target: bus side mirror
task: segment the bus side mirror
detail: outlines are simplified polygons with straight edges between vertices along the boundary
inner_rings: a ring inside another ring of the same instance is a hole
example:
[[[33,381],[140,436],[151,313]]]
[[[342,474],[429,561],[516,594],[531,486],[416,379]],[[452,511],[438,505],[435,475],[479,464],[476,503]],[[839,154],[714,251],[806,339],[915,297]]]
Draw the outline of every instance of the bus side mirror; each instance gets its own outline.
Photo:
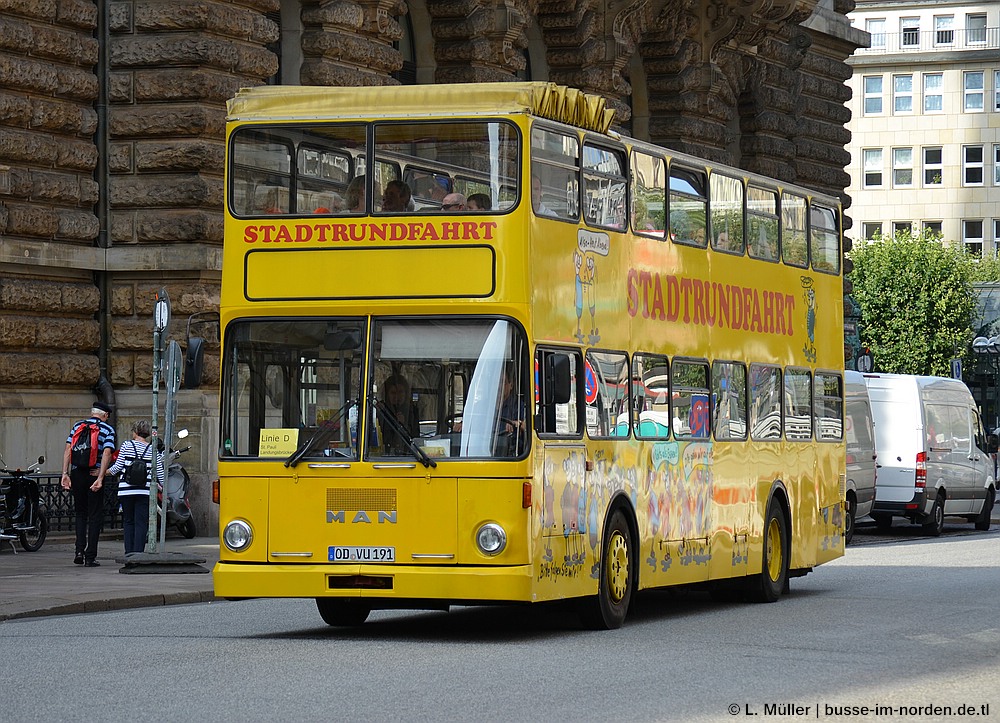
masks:
[[[196,388],[200,386],[203,373],[204,353],[204,348],[205,340],[200,337],[189,337],[185,357],[184,380],[184,388],[189,389]]]
[[[570,359],[568,355],[555,353],[545,355],[544,370],[544,403],[547,405],[568,403],[571,398]]]

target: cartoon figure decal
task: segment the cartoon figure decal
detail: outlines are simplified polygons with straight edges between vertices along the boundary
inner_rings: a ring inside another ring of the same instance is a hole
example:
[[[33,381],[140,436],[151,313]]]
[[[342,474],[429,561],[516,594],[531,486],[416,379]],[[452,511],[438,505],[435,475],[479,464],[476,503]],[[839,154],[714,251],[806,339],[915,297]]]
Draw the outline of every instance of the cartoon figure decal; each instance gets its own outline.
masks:
[[[803,290],[803,296],[805,303],[806,328],[808,337],[808,341],[803,348],[803,352],[807,361],[815,363],[817,359],[817,351],[815,345],[815,329],[817,317],[817,306],[815,289],[813,287],[814,281],[812,277],[806,276],[801,276],[800,279]]]
[[[592,345],[598,343],[601,338],[596,320],[597,302],[596,282],[597,278],[597,256],[609,256],[610,240],[608,234],[579,229],[578,234],[578,248],[574,250],[573,258],[575,277],[575,308],[577,319],[577,328],[575,336],[579,342]],[[582,318],[585,305],[590,314],[590,329],[588,334],[582,331]]]

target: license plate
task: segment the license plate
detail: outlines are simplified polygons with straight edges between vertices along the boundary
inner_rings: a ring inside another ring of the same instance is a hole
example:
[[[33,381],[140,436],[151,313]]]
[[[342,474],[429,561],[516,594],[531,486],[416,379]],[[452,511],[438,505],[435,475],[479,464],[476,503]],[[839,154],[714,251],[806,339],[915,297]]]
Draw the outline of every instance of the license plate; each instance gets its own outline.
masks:
[[[395,562],[395,547],[369,546],[329,546],[328,550],[329,562]]]

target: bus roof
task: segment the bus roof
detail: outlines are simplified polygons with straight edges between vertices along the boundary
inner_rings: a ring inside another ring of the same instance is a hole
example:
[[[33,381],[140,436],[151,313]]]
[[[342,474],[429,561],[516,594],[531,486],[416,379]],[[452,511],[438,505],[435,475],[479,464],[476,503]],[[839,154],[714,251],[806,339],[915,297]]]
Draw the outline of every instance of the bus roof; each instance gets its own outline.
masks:
[[[603,133],[608,131],[614,116],[614,110],[607,108],[605,98],[549,82],[484,83],[361,87],[289,86],[260,86],[241,89],[227,104],[228,120],[327,119],[333,116],[367,118],[377,113],[379,117],[398,117],[414,118],[433,115],[498,114],[526,113]]]

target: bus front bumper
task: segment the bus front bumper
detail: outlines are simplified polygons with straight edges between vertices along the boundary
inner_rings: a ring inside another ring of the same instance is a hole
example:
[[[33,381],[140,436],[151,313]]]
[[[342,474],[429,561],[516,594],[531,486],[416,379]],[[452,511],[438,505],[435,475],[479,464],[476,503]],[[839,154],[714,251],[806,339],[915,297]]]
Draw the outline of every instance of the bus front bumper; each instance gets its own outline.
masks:
[[[213,569],[215,597],[234,599],[273,597],[302,598],[334,597],[371,599],[375,607],[380,599],[390,605],[392,601],[436,601],[440,603],[535,602],[532,569],[529,565],[488,567],[301,564],[237,563],[219,561]]]

